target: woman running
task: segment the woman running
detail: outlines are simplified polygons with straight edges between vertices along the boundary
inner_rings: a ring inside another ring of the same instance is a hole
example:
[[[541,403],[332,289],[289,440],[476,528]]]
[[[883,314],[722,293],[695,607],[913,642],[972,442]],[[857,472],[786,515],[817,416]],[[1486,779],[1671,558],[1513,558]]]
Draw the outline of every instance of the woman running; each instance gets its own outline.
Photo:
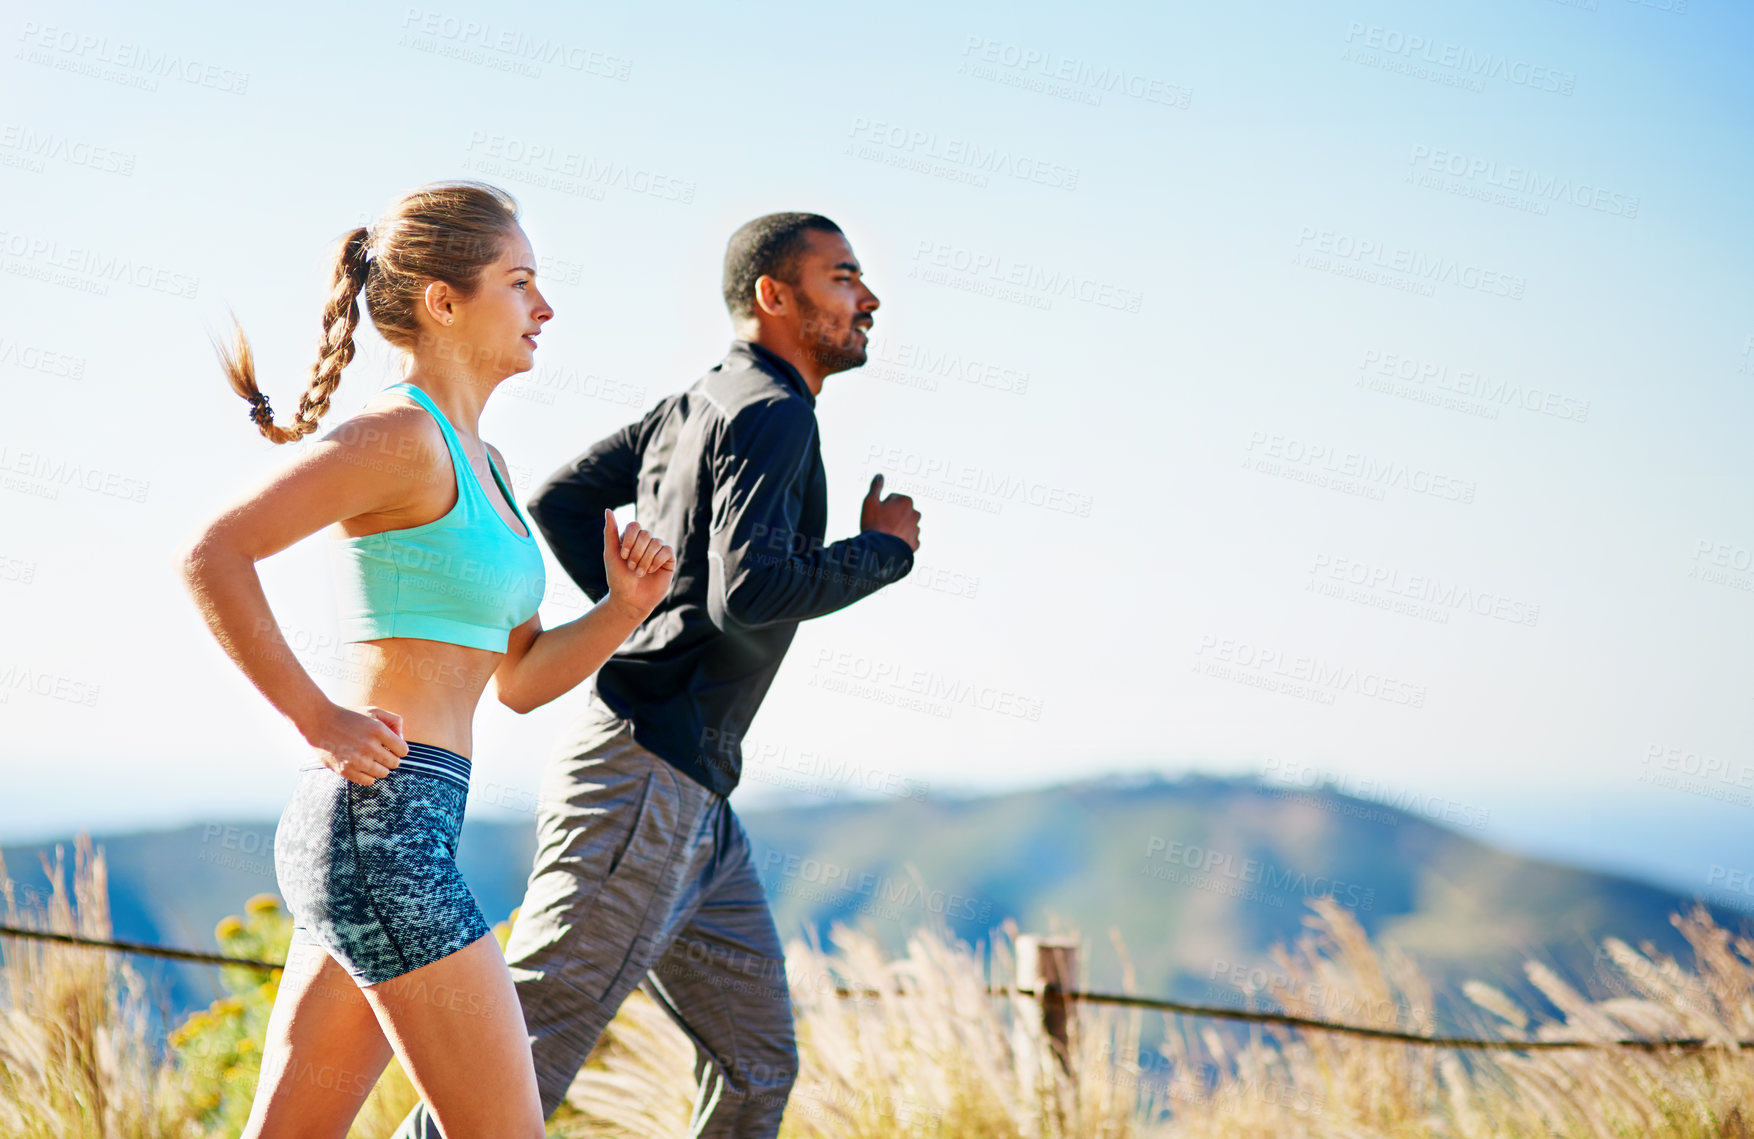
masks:
[[[182,574],[208,625],[227,653],[312,748],[275,836],[276,875],[296,928],[267,1031],[260,1077],[245,1136],[343,1136],[393,1052],[449,1139],[543,1136],[544,1125],[524,1019],[505,960],[454,862],[468,784],[474,709],[489,683],[502,703],[522,713],[555,699],[595,672],[667,593],[675,565],[672,548],[605,510],[603,540],[610,594],[580,618],[546,631],[536,614],[546,580],[531,525],[513,503],[501,456],[477,431],[482,408],[500,381],[531,368],[538,335],[553,313],[536,286],[533,255],[510,195],[478,182],[425,185],[401,197],[375,226],[351,230],[339,245],[318,364],[289,426],[276,426],[241,329],[221,362],[263,436],[279,444],[313,433],[353,352],[362,290],[375,328],[404,354],[405,376],[220,515],[182,552]],[[347,698],[332,702],[293,657],[270,611],[254,563],[332,525],[343,640],[363,643]]]

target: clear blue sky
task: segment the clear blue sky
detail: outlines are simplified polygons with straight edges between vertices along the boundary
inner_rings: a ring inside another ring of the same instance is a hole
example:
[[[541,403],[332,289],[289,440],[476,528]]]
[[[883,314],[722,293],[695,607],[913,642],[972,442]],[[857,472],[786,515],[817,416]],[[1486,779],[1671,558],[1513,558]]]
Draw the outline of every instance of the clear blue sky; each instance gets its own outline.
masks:
[[[331,240],[416,183],[453,176],[486,177],[518,195],[556,312],[533,376],[495,396],[482,427],[512,462],[521,490],[716,362],[729,335],[716,281],[726,235],[750,216],[780,209],[819,209],[843,223],[882,301],[873,365],[832,378],[819,404],[835,537],[850,533],[871,475],[917,497],[925,533],[913,580],[803,629],[753,728],[742,806],[870,789],[999,789],[1117,771],[1263,772],[1413,804],[1493,841],[1705,890],[1714,865],[1754,870],[1754,757],[1747,647],[1754,642],[1754,242],[1749,10],[1720,2],[1037,5],[488,6],[32,4],[9,10],[0,86],[0,386],[1,837],[278,814],[302,745],[218,651],[171,573],[170,551],[229,495],[289,459],[257,436],[215,366],[205,337],[236,309],[284,416],[312,363]],[[321,680],[341,666],[321,536],[261,565],[275,612]],[[478,719],[476,811],[529,795],[569,703],[523,717],[485,706]],[[338,421],[390,379],[382,342],[366,332],[331,413]],[[544,620],[577,615],[558,584]]]

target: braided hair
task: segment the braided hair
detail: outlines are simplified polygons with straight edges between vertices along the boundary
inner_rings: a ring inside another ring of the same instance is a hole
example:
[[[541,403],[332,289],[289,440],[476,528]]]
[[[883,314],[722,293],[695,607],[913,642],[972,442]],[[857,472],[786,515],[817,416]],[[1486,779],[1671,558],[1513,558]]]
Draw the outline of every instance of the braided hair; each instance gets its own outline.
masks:
[[[275,443],[293,442],[316,430],[345,368],[355,356],[353,336],[359,322],[358,298],[363,291],[373,326],[393,345],[412,351],[422,335],[416,316],[427,282],[440,279],[468,299],[479,285],[483,271],[498,259],[504,240],[518,223],[518,206],[508,193],[482,182],[458,181],[430,184],[404,194],[374,226],[351,229],[337,243],[330,295],[324,308],[318,358],[292,421],[283,427],[276,424],[267,397],[258,386],[251,346],[234,316],[232,344],[215,346],[232,389],[251,404],[249,415],[263,436]]]

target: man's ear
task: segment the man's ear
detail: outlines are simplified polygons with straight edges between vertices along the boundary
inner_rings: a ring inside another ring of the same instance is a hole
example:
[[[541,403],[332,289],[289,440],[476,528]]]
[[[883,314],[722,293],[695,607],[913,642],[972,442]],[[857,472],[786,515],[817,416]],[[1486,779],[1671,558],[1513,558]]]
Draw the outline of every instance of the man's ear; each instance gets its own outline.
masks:
[[[791,299],[791,286],[765,274],[757,278],[754,288],[754,297],[757,309],[773,317],[784,316],[789,310]]]

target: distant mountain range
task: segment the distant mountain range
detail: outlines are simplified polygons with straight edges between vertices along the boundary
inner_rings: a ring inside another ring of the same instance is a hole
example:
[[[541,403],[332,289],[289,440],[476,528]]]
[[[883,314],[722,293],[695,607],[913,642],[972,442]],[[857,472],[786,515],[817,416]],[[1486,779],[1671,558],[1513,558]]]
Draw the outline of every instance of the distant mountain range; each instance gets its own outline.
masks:
[[[1119,777],[979,798],[897,798],[762,810],[742,815],[783,938],[814,928],[826,940],[831,923],[870,924],[894,947],[921,923],[942,922],[957,938],[980,943],[1009,918],[1024,932],[1050,933],[1059,920],[1083,934],[1090,985],[1117,989],[1121,973],[1109,930],[1120,933],[1142,993],[1235,1004],[1233,981],[1266,962],[1268,949],[1303,934],[1308,897],[1330,896],[1355,914],[1374,940],[1403,948],[1444,993],[1475,977],[1527,995],[1520,965],[1531,957],[1545,962],[1590,991],[1599,941],[1607,935],[1684,956],[1686,948],[1668,918],[1693,900],[1650,884],[1503,853],[1414,813],[1326,790],[1289,790],[1240,779]],[[275,893],[272,820],[94,837],[106,850],[113,921],[117,937],[212,950],[214,925],[256,893]],[[534,848],[533,823],[471,819],[459,845],[463,873],[490,921],[502,921],[521,900]],[[177,1015],[218,995],[211,969],[160,965],[146,970],[166,984],[169,1009]],[[8,872],[23,888],[46,888],[35,845],[3,848]],[[1752,923],[1746,914],[1708,906],[1719,922],[1738,930]]]

